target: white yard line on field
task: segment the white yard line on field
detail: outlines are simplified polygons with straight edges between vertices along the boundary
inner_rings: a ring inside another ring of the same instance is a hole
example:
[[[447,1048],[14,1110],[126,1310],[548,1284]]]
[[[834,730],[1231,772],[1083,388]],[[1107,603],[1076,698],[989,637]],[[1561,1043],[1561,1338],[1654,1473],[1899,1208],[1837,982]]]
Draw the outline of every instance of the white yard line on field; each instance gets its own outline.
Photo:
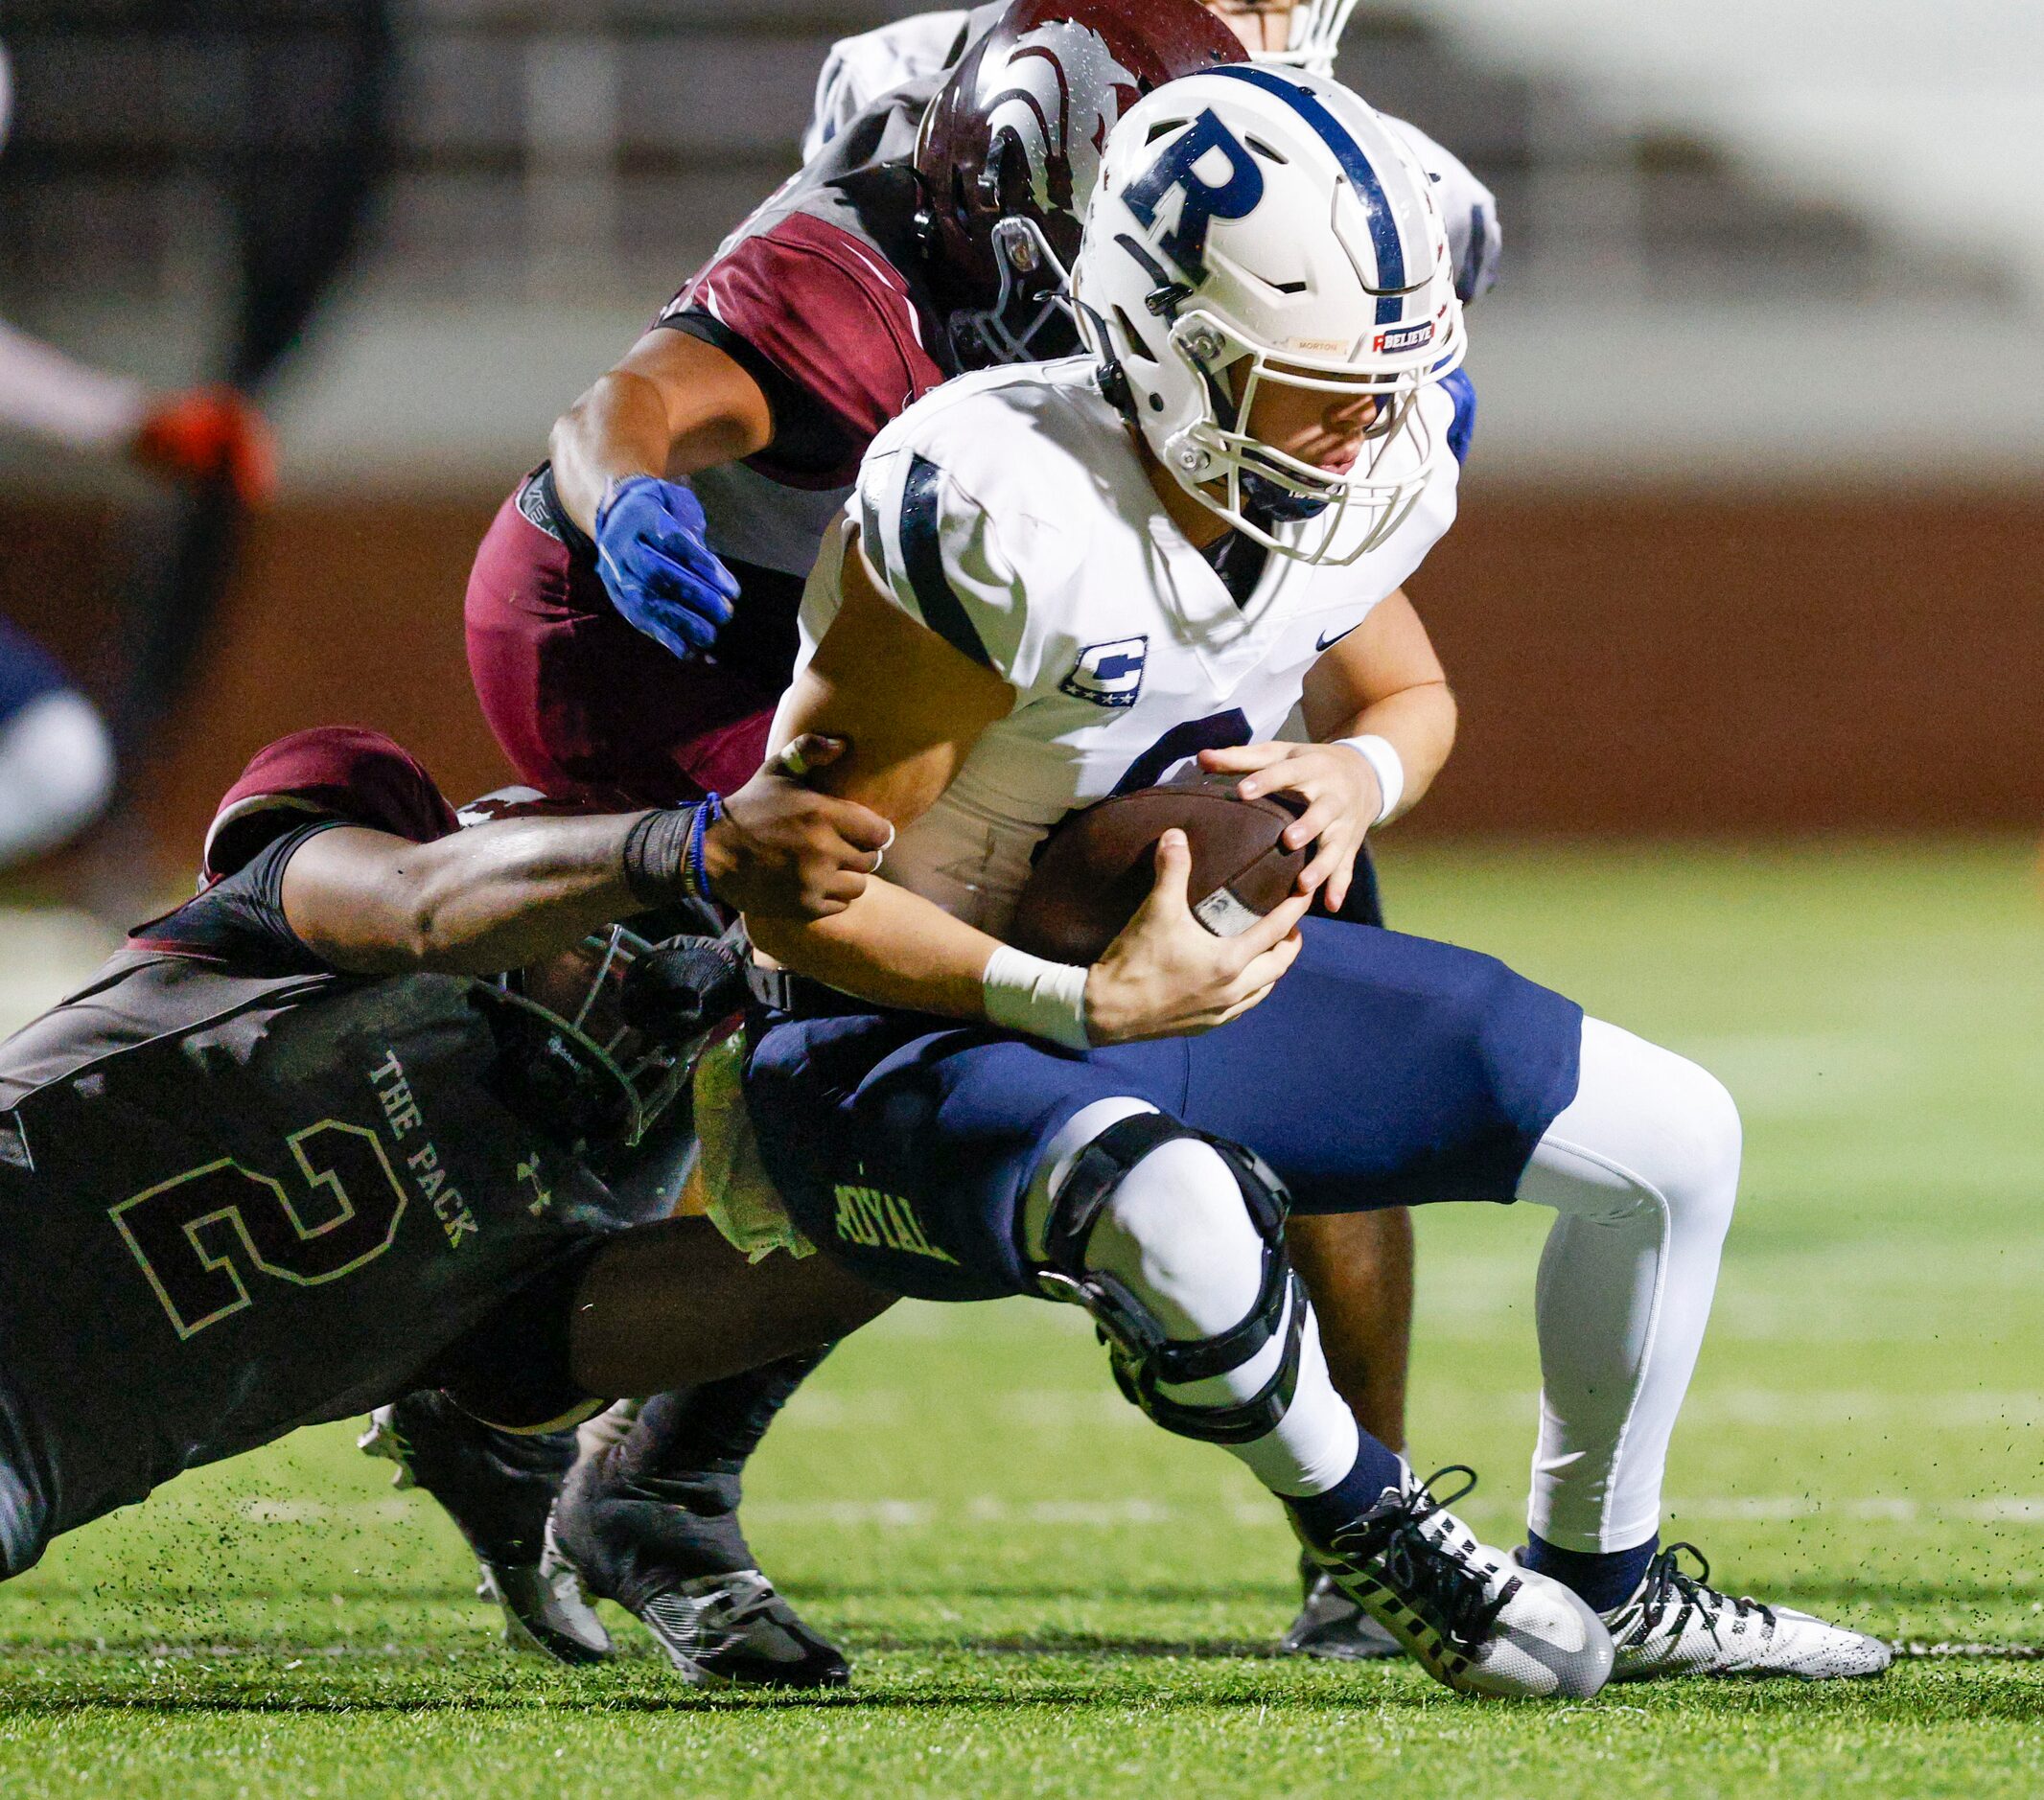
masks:
[[[1871,1390],[1778,1390],[1740,1387],[1703,1390],[1690,1396],[1684,1409],[1684,1425],[1726,1424],[1776,1426],[1793,1430],[1834,1425],[1882,1426],[1915,1431],[2044,1426],[2044,1395],[2032,1390],[1967,1390],[1896,1394]],[[1147,1427],[1144,1416],[1105,1383],[1098,1388],[1025,1388],[987,1391],[975,1403],[984,1415],[1037,1428]],[[872,1387],[842,1392],[804,1388],[790,1401],[781,1428],[857,1431],[914,1419],[929,1401],[906,1387]],[[1428,1398],[1428,1410],[1460,1422],[1472,1419],[1517,1421],[1537,1419],[1538,1396],[1532,1389],[1481,1392],[1449,1388]]]
[[[1009,1523],[1105,1529],[1185,1524],[1213,1512],[1140,1496],[1106,1499],[1049,1498],[1023,1500],[983,1492],[956,1500],[897,1497],[749,1501],[744,1513],[749,1523],[860,1529],[923,1529],[939,1525]],[[1923,1519],[1982,1525],[2044,1526],[2044,1496],[1998,1496],[1975,1499],[1920,1501],[1906,1497],[1816,1497],[1805,1495],[1746,1495],[1669,1499],[1668,1525],[1675,1530],[1689,1521],[1773,1522],[1829,1520],[1857,1523],[1913,1523]],[[419,1502],[394,1497],[372,1501],[337,1503],[311,1499],[247,1498],[236,1508],[244,1522],[270,1525],[405,1523],[424,1516]],[[1243,1498],[1222,1503],[1222,1512],[1230,1525],[1283,1529],[1279,1509],[1264,1499]],[[1463,1510],[1485,1519],[1515,1515],[1515,1502],[1475,1499]]]

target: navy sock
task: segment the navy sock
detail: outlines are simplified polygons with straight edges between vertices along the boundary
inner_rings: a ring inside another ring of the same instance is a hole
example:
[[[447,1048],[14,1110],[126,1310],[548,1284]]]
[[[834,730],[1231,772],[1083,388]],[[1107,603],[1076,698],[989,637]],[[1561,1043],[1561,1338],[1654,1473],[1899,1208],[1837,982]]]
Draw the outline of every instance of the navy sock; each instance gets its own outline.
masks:
[[[1404,1465],[1397,1454],[1366,1432],[1360,1432],[1358,1458],[1350,1472],[1334,1488],[1314,1496],[1287,1497],[1287,1502],[1310,1540],[1325,1545],[1337,1533],[1374,1506],[1386,1488],[1398,1488],[1405,1479]]]
[[[1520,1558],[1524,1566],[1565,1583],[1596,1611],[1607,1612],[1628,1600],[1642,1579],[1660,1544],[1658,1534],[1635,1548],[1604,1553],[1576,1552],[1555,1547],[1529,1531],[1527,1547]]]

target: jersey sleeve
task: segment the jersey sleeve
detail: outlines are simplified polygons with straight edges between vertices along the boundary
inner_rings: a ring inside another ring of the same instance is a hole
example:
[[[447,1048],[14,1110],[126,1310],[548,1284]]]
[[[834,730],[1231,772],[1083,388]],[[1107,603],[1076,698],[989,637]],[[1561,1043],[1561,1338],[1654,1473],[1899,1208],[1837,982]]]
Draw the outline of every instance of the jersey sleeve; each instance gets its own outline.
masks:
[[[1496,284],[1502,251],[1502,234],[1495,196],[1459,158],[1415,126],[1386,114],[1383,123],[1401,137],[1432,184],[1433,196],[1446,224],[1454,269],[1456,291],[1465,304],[1475,301]]]
[[[733,242],[669,306],[663,319],[693,310],[708,313],[866,441],[945,376],[923,340],[917,310],[906,281],[871,247],[826,220],[796,212],[764,231]]]
[[[1015,556],[988,510],[933,457],[907,444],[868,454],[853,503],[863,553],[882,590],[904,612],[941,636],[959,652],[1025,692],[1033,688],[1045,659],[1040,607],[1031,607],[1031,572]],[[1026,526],[1009,537],[1028,537]]]
[[[330,966],[304,943],[288,921],[282,895],[284,871],[291,857],[311,838],[352,821],[331,817],[298,822],[270,841],[241,867],[214,883],[175,912],[137,929],[129,937],[133,945],[191,957],[243,973],[267,975],[328,972]]]

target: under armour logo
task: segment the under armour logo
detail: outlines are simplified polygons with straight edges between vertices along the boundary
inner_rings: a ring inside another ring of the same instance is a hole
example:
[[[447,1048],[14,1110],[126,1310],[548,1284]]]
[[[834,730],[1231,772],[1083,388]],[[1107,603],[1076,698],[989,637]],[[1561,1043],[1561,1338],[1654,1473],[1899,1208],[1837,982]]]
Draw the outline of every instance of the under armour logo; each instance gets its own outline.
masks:
[[[542,1178],[540,1160],[535,1156],[518,1164],[515,1172],[515,1181],[530,1183],[534,1196],[527,1204],[527,1211],[534,1215],[542,1214],[551,1206],[553,1196]]]

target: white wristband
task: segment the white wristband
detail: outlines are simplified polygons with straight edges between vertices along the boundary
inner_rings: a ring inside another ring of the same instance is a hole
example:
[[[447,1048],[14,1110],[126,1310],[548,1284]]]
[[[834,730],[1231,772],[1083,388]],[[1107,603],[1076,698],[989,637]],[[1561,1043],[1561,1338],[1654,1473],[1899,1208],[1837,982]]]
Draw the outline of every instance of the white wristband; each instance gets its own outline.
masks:
[[[1002,944],[990,955],[982,977],[986,1013],[990,1023],[1030,1033],[1074,1050],[1091,1048],[1085,1020],[1084,992],[1088,971],[1084,966],[1050,961]]]
[[[1385,738],[1375,734],[1334,740],[1359,753],[1370,764],[1380,783],[1382,805],[1375,823],[1381,823],[1394,812],[1403,795],[1405,784],[1405,773],[1402,760],[1396,748]]]

